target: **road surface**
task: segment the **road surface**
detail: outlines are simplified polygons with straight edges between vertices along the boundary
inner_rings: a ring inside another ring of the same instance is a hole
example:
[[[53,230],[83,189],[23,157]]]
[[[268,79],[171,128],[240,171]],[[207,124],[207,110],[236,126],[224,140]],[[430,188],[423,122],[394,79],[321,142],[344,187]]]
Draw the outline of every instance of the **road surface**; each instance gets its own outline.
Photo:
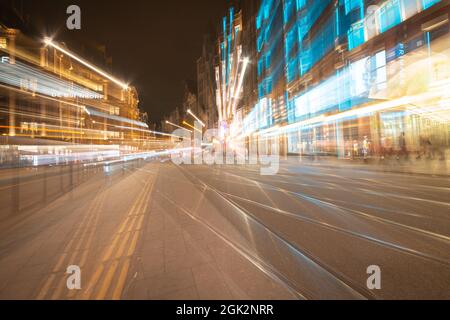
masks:
[[[7,172],[1,174],[0,196],[4,205],[0,211],[0,299],[297,299],[450,299],[450,183],[449,178],[367,170],[360,167],[299,163],[296,158],[282,162],[279,174],[275,176],[261,176],[257,166],[176,166],[168,161],[139,162],[108,168],[57,167]],[[368,290],[367,283],[369,266],[379,266],[381,270],[381,290]],[[69,266],[78,266],[81,271],[81,290],[68,290],[67,283]]]

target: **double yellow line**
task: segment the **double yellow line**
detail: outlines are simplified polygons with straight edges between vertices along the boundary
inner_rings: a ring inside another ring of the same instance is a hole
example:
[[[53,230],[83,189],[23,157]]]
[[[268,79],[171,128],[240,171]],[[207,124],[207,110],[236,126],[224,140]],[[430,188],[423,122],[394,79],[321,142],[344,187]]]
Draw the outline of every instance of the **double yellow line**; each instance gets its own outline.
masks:
[[[37,296],[37,300],[48,299],[59,299],[66,283],[65,269],[69,264],[73,263],[77,265],[81,268],[85,265],[89,251],[89,247],[92,242],[100,216],[100,211],[103,206],[107,196],[107,191],[103,190],[98,193],[87,210],[87,212],[75,233],[67,245],[66,245],[62,254],[52,270],[52,274],[47,278]],[[85,240],[86,240],[85,250],[83,252],[79,263],[74,263],[80,253],[81,247]],[[60,275],[58,283],[55,288],[52,286],[59,275]],[[50,291],[54,291],[52,295],[49,295]]]
[[[140,193],[126,217],[117,230],[110,246],[106,249],[96,270],[88,283],[87,289],[81,294],[80,298],[84,300],[94,298],[97,300],[111,299],[116,300],[120,299],[127,279],[132,257],[135,252],[144,221],[145,215],[150,202],[149,196],[152,192],[154,184],[154,179],[149,179]],[[117,282],[115,276],[119,269]]]

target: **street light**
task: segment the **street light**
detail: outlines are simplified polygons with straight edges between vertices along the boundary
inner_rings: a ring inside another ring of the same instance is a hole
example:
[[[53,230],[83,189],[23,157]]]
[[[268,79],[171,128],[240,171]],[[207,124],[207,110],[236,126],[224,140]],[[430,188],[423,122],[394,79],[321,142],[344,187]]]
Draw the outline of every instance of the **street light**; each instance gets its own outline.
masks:
[[[203,127],[207,126],[189,109],[187,111],[188,115],[189,114],[197,120],[202,126]]]
[[[178,128],[181,129],[188,131],[188,132],[192,133],[192,131],[182,127],[173,123],[169,121],[166,121],[166,124],[168,124]]]

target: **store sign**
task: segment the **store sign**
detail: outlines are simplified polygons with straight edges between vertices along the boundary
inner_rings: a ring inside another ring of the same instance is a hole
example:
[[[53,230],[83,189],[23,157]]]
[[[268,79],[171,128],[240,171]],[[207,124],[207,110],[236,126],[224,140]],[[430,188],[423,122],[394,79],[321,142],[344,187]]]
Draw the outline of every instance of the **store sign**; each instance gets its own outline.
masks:
[[[406,49],[408,48],[402,43],[400,43],[395,46],[395,47],[388,50],[386,54],[386,61],[389,62],[395,60],[400,57],[406,54]]]

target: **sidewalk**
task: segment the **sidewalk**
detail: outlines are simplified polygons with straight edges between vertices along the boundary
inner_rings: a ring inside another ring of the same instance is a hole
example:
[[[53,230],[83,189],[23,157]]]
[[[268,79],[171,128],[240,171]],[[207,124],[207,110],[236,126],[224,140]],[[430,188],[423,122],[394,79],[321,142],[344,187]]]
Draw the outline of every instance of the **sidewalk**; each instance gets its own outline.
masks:
[[[360,170],[368,170],[384,172],[398,173],[422,175],[439,176],[445,177],[450,176],[450,158],[443,160],[418,160],[412,155],[409,160],[402,159],[400,160],[394,159],[386,159],[382,160],[378,158],[369,158],[366,162],[362,159],[340,159],[333,157],[328,157],[320,156],[316,157],[304,156],[289,156],[287,162],[288,163],[302,163],[306,165],[330,167],[336,167]]]

